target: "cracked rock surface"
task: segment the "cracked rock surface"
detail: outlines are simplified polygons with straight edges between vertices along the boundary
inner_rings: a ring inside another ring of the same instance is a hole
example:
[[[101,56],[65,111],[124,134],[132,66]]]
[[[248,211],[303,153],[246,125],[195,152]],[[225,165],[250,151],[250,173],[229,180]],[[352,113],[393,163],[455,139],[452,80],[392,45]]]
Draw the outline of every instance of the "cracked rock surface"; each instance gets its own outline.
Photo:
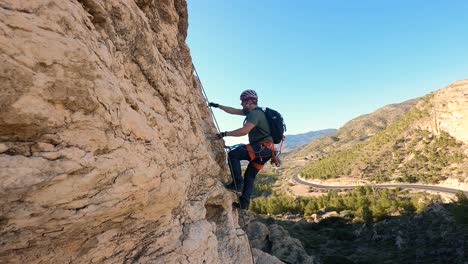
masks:
[[[432,114],[434,117],[431,124],[436,133],[442,130],[447,132],[452,136],[458,140],[468,143],[468,79],[464,79],[453,83],[446,87],[434,93]]]
[[[0,8],[0,263],[249,263],[250,255],[246,236],[238,236],[237,215],[231,206],[234,196],[223,189],[219,180],[226,171],[222,143],[206,140],[206,135],[216,132],[193,70],[189,49],[185,42],[188,24],[186,0],[70,0],[41,0],[29,1],[1,0]]]

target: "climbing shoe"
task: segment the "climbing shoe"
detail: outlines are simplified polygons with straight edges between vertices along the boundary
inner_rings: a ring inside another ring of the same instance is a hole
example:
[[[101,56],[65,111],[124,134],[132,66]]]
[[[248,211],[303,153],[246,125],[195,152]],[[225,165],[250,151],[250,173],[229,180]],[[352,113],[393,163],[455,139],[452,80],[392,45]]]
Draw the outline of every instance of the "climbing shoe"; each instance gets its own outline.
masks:
[[[231,184],[225,185],[225,188],[235,193],[236,193],[237,196],[240,196],[242,193],[243,186],[241,185],[237,185],[237,189],[236,190],[236,185],[232,182]]]

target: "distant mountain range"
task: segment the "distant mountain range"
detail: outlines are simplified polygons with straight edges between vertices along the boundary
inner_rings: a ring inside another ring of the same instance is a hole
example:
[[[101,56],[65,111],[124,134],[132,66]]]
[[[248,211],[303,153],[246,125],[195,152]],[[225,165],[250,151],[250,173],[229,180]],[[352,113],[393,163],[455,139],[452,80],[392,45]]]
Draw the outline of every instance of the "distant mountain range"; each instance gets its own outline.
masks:
[[[286,135],[286,139],[282,150],[284,152],[289,152],[295,149],[307,144],[312,140],[318,137],[330,134],[338,130],[336,129],[322,129],[324,130],[312,131],[306,133],[291,135]]]

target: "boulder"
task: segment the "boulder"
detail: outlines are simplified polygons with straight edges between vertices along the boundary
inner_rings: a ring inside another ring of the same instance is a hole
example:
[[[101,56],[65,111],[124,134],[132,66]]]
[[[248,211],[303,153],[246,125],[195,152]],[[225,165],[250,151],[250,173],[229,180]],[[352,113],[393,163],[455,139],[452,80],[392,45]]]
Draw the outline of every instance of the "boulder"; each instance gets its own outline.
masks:
[[[264,224],[260,222],[256,221],[250,223],[249,224],[246,229],[246,231],[250,241],[252,247],[259,249],[266,252],[271,252],[271,247],[270,242],[268,237],[269,235],[269,231],[268,227]]]
[[[314,258],[308,255],[299,240],[289,236],[289,233],[280,226],[275,224],[269,226],[270,234],[269,239],[271,242],[271,254],[275,256],[279,259],[287,263],[304,263],[302,264],[310,263],[314,263]]]
[[[277,258],[264,252],[263,251],[256,248],[253,248],[254,262],[256,264],[280,264],[284,263]]]

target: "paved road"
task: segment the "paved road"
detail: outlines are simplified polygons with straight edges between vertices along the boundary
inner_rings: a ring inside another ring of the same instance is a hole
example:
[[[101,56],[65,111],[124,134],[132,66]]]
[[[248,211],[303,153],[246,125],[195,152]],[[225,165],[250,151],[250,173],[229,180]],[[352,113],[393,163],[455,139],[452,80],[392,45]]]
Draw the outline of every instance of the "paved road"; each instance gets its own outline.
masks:
[[[377,184],[373,185],[369,185],[372,187],[379,188],[394,188],[398,187],[402,188],[417,189],[427,190],[454,194],[455,193],[460,190],[456,189],[443,187],[427,185],[407,184]],[[301,184],[321,189],[352,189],[357,187],[360,185],[346,186],[333,186],[321,185],[315,184],[301,180],[297,175],[298,174],[294,174],[292,177],[293,180]],[[464,191],[465,194],[468,195],[468,191]]]

